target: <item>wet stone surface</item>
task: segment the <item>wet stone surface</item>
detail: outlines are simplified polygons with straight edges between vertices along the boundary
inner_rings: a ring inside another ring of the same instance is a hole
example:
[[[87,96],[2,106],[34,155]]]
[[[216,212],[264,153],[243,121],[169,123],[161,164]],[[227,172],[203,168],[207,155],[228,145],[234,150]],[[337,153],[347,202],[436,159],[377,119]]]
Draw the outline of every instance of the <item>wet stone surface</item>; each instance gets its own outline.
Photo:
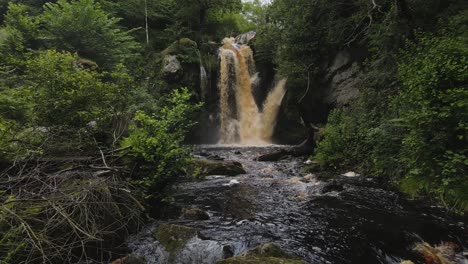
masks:
[[[234,177],[211,175],[204,180],[179,183],[175,189],[173,205],[182,208],[198,208],[209,214],[208,218],[191,220],[182,217],[169,220],[157,221],[134,237],[128,243],[134,254],[145,257],[148,263],[215,263],[220,260],[240,254],[262,244],[274,243],[287,253],[298,256],[308,263],[399,263],[403,260],[412,260],[418,263],[417,255],[412,250],[415,243],[423,240],[434,245],[443,242],[454,242],[466,248],[467,234],[466,223],[448,217],[438,208],[424,207],[416,203],[405,200],[401,195],[383,188],[372,178],[339,176],[336,180],[327,182],[321,181],[301,170],[304,159],[293,158],[274,162],[264,162],[254,161],[257,156],[279,149],[279,147],[237,147],[201,146],[195,151],[203,156],[213,156],[240,162],[248,173]],[[197,236],[187,241],[176,257],[165,250],[163,245],[151,236],[151,231],[164,224],[185,226],[197,230]]]

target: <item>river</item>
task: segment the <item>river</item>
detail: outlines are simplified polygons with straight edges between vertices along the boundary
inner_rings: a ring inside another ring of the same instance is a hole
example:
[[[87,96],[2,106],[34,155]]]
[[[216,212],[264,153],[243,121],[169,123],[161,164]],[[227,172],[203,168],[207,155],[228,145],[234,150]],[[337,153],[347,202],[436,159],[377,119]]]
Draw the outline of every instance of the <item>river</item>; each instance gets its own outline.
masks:
[[[403,260],[416,258],[416,253],[412,250],[416,242],[426,241],[430,244],[438,244],[442,242],[454,242],[466,247],[467,230],[465,222],[448,217],[441,208],[425,206],[418,202],[405,199],[401,194],[384,187],[374,178],[359,176],[352,177],[340,176],[333,180],[320,180],[302,170],[304,159],[292,157],[278,162],[262,162],[254,161],[255,157],[272,151],[281,146],[256,147],[213,146],[196,147],[195,153],[203,158],[212,158],[238,161],[243,164],[247,174],[231,177],[212,175],[201,181],[184,181],[177,185],[174,190],[172,205],[176,208],[198,208],[208,212],[209,220],[184,220],[176,217],[166,220],[156,220],[139,234],[130,239],[129,245],[134,254],[145,257],[148,263],[215,263],[220,259],[239,254],[258,245],[273,242],[285,251],[298,256],[308,263],[399,263]],[[171,257],[161,244],[152,237],[151,231],[164,224],[175,224],[194,228],[198,235],[191,239],[176,255]]]

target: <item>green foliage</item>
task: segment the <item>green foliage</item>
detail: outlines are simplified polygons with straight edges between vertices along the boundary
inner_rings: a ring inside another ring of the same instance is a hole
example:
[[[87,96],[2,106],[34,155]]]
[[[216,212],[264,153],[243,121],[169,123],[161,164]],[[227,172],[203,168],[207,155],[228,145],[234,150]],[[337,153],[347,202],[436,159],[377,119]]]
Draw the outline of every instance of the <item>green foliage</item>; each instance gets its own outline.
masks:
[[[130,35],[128,31],[121,29],[118,24],[120,19],[111,17],[101,8],[100,4],[92,0],[82,0],[70,2],[63,0],[59,0],[56,4],[48,3],[45,6],[45,10],[41,17],[45,32],[45,41],[54,48],[71,52],[76,52],[82,57],[93,59],[100,65],[104,67],[113,66],[130,58],[135,56],[139,46]]]
[[[34,109],[36,116],[37,124],[41,126],[58,126],[63,125],[75,127],[85,127],[88,122],[93,121],[100,123],[107,121],[114,112],[121,110],[118,101],[120,96],[124,93],[126,93],[127,87],[122,87],[117,83],[106,81],[108,74],[84,69],[78,64],[79,58],[75,55],[65,52],[63,53],[51,50],[47,50],[28,62],[28,66],[27,75],[31,82],[34,93],[33,97],[35,102]]]
[[[416,33],[416,41],[408,42],[398,59],[397,72],[378,73],[385,67],[395,68],[391,63],[386,66],[380,65],[381,61],[387,62],[392,60],[376,59],[369,64],[364,78],[361,98],[347,111],[337,110],[330,115],[324,138],[318,145],[315,157],[322,164],[335,167],[353,166],[369,174],[387,177],[399,183],[402,190],[414,196],[431,194],[448,207],[464,212],[468,210],[467,179],[466,169],[468,164],[466,156],[468,109],[467,64],[468,60],[467,37],[457,33],[464,20],[455,15],[449,23],[452,27],[443,27],[438,34]],[[381,89],[382,83],[396,83],[394,78],[398,78],[401,85],[398,90],[391,85]]]
[[[144,160],[149,168],[140,174],[138,184],[143,187],[142,191],[147,199],[159,195],[155,191],[164,188],[166,184],[174,181],[176,176],[180,176],[190,161],[189,149],[182,144],[188,131],[194,124],[192,114],[201,106],[191,104],[190,99],[191,95],[186,88],[173,91],[167,98],[163,99],[163,105],[154,115],[149,115],[143,112],[137,112],[134,118],[135,124],[130,127],[130,136],[124,140],[124,145],[131,145],[133,152],[137,155],[137,159]]]
[[[468,79],[468,39],[456,35],[432,36],[428,34],[423,34],[418,37],[418,42],[408,44],[407,51],[402,53],[399,75],[404,88],[395,100],[394,105],[399,111],[400,118],[399,123],[406,131],[402,141],[402,147],[399,161],[406,166],[407,172],[402,184],[404,189],[413,194],[428,192],[435,194],[448,204],[455,205],[460,209],[468,210],[467,176],[466,171],[468,163],[466,146],[468,142],[468,88],[466,84]]]
[[[14,4],[10,3],[8,6],[8,11],[5,15],[5,19],[3,27],[0,28],[0,61],[9,65],[21,68],[23,68],[26,55],[25,53],[27,49],[37,46],[36,39],[39,33],[39,22],[33,17],[29,15],[29,9],[27,6],[20,4]]]

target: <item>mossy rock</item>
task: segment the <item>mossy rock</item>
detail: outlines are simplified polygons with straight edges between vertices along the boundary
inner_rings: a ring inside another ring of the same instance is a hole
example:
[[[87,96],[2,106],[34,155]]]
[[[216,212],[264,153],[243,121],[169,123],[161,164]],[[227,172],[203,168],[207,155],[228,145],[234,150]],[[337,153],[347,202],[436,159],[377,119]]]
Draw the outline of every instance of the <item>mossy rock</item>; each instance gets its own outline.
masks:
[[[160,54],[164,57],[168,55],[176,55],[178,60],[183,64],[188,64],[193,63],[198,64],[200,59],[199,56],[199,52],[197,43],[187,38],[183,38],[174,42]]]
[[[269,244],[264,244],[243,253],[238,257],[229,258],[218,262],[218,264],[304,264],[306,263],[299,258],[291,255],[287,253],[282,250],[276,245],[272,243],[267,243]]]
[[[153,231],[153,237],[161,243],[169,254],[171,259],[174,259],[177,254],[184,248],[188,241],[197,235],[196,229],[189,227],[178,225],[166,224],[162,224]]]
[[[306,264],[305,262],[301,260],[291,259],[286,259],[271,257],[258,257],[260,258],[254,257],[232,257],[234,258],[230,258],[217,262],[217,264]]]
[[[205,211],[197,208],[184,208],[182,211],[182,218],[188,220],[209,220],[210,217],[209,216]]]
[[[272,243],[266,243],[268,244],[263,244],[254,248],[254,249],[247,251],[240,255],[247,257],[251,256],[252,257],[270,257],[281,258],[294,259],[295,257],[285,252],[280,248],[276,245]]]
[[[245,174],[246,172],[241,163],[233,161],[222,161],[202,160],[195,161],[195,166],[199,168],[201,176],[218,175],[237,176],[235,175]]]

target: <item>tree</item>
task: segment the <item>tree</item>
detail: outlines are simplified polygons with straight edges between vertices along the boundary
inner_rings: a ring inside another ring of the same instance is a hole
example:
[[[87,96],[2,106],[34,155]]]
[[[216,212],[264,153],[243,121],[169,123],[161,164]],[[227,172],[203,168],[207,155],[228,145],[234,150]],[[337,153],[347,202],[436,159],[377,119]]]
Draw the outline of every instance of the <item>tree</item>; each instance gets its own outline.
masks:
[[[207,21],[210,13],[223,13],[227,12],[240,11],[242,7],[242,3],[241,0],[196,0],[188,2],[184,0],[175,0],[179,9],[177,16],[178,20],[183,21],[188,25],[190,25],[191,29],[197,32],[201,35],[205,33],[207,25]]]
[[[46,36],[45,41],[50,47],[71,52],[76,52],[79,56],[94,60],[101,66],[113,66],[130,58],[136,56],[140,46],[134,40],[129,31],[124,31],[118,24],[121,19],[110,17],[101,7],[101,5],[93,0],[82,0],[74,1],[70,3],[65,0],[59,0],[56,4],[48,3],[45,6],[45,10],[41,18]]]

